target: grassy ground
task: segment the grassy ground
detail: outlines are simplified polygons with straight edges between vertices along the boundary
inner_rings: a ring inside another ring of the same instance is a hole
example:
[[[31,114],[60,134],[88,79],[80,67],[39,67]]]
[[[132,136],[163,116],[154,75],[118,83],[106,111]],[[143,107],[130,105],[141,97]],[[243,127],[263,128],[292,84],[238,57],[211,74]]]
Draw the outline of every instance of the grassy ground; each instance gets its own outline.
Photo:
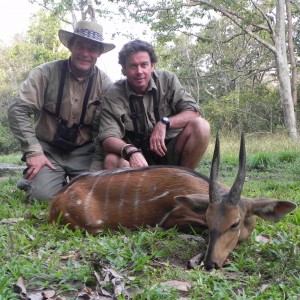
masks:
[[[122,229],[117,232],[106,231],[99,236],[95,237],[80,231],[71,232],[68,228],[47,224],[47,203],[25,203],[23,193],[15,188],[19,173],[0,180],[0,197],[1,201],[0,220],[0,299],[20,299],[13,287],[22,276],[28,293],[41,293],[42,288],[54,291],[67,299],[76,299],[80,291],[92,300],[93,292],[102,290],[112,294],[114,279],[119,278],[132,299],[237,299],[299,299],[300,291],[300,262],[299,258],[300,216],[299,207],[280,222],[274,223],[259,220],[251,239],[241,244],[230,256],[230,262],[224,269],[208,272],[200,267],[193,270],[186,270],[186,262],[200,251],[205,250],[205,242],[200,239],[194,239],[173,229],[166,231],[156,228],[149,228],[135,232]],[[246,135],[247,159],[247,179],[245,183],[243,195],[249,197],[265,196],[270,198],[287,199],[300,204],[300,144],[291,144],[284,136]],[[234,136],[221,136],[221,162],[220,181],[230,185],[235,178],[238,161],[239,140]],[[209,176],[210,162],[214,145],[213,140],[199,168],[202,173]],[[8,159],[2,158],[2,162],[15,161],[13,156]],[[267,242],[261,242],[263,236]],[[117,299],[125,299],[122,295]]]

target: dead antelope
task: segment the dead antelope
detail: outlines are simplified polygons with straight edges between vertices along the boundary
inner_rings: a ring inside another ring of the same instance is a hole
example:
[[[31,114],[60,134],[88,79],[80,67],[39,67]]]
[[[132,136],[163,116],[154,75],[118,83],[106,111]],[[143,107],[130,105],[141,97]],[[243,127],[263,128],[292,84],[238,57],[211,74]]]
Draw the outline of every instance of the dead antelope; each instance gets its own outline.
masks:
[[[105,227],[117,230],[119,225],[132,229],[146,225],[154,226],[158,225],[164,228],[179,227],[190,225],[203,225],[208,227],[209,235],[208,247],[204,259],[205,269],[221,268],[230,253],[236,246],[239,241],[246,240],[251,234],[255,225],[255,215],[267,220],[276,221],[297,207],[293,202],[268,199],[264,198],[254,200],[242,197],[241,193],[245,179],[246,161],[246,155],[244,137],[242,136],[240,149],[238,174],[233,185],[230,189],[218,184],[218,175],[220,156],[219,138],[217,136],[211,169],[210,179],[189,169],[167,166],[155,166],[136,169],[125,169],[82,174],[67,185],[53,200],[50,206],[50,222],[55,222],[59,219],[62,224],[69,224],[71,229],[81,228],[92,234],[97,234]]]

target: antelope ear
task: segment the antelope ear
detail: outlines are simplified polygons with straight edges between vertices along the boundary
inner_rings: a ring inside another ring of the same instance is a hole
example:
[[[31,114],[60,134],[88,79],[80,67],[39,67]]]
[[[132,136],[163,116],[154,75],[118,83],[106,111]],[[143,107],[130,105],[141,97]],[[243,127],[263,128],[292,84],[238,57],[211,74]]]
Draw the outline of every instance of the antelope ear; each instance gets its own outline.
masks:
[[[258,199],[253,201],[253,214],[257,215],[263,219],[271,221],[276,221],[282,219],[285,215],[294,210],[297,206],[296,204],[290,201],[285,201],[268,199],[262,198],[263,199]]]
[[[175,196],[174,199],[176,201],[182,205],[195,212],[200,213],[205,213],[209,204],[209,196],[206,194],[192,194],[188,195],[183,195]]]

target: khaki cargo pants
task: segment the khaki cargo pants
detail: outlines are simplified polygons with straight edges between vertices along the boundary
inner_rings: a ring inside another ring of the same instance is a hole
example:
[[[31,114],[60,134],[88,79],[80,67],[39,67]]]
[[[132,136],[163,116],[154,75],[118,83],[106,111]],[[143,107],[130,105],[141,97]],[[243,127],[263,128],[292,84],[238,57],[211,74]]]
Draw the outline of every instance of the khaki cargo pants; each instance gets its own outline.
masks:
[[[33,180],[29,181],[24,178],[19,181],[17,185],[19,189],[26,191],[26,197],[28,201],[35,199],[40,201],[45,200],[51,200],[52,197],[61,190],[61,189],[67,182],[83,172],[89,171],[95,147],[94,144],[90,143],[77,148],[69,153],[65,153],[44,142],[40,141],[44,151],[44,153],[51,163],[55,166],[56,170],[52,170],[45,166],[40,170]]]

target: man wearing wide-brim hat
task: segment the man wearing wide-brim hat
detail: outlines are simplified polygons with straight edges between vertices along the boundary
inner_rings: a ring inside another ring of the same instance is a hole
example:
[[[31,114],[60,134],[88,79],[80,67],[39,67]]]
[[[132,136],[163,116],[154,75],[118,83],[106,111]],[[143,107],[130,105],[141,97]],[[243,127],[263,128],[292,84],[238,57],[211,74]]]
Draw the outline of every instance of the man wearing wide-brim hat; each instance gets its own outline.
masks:
[[[104,40],[102,26],[96,22],[84,21],[79,21],[72,32],[64,30],[59,30],[59,38],[63,45],[69,49],[71,54],[68,60],[59,60],[45,63],[33,69],[27,78],[21,86],[19,93],[8,109],[8,118],[11,131],[20,142],[23,155],[22,159],[26,162],[27,167],[24,172],[24,178],[19,181],[18,188],[25,190],[29,199],[48,200],[61,189],[66,181],[89,169],[94,150],[93,139],[93,125],[100,111],[101,97],[112,83],[109,77],[95,65],[98,58],[103,54],[114,49],[115,45]],[[31,115],[34,119],[33,125]]]

